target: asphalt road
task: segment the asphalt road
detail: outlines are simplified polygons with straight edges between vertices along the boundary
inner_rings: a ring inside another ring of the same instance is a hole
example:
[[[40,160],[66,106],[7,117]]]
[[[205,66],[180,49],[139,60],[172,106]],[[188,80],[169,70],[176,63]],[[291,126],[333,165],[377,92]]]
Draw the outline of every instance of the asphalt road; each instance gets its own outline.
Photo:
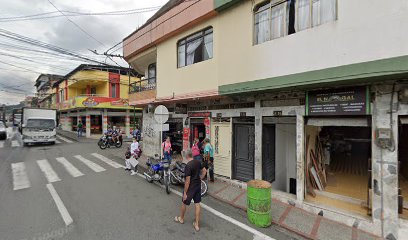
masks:
[[[8,139],[0,142],[0,240],[87,239],[220,239],[226,240],[247,239],[266,239],[265,234],[272,239],[301,239],[299,237],[276,227],[264,229],[256,229],[247,222],[245,213],[215,200],[208,196],[202,199],[207,208],[202,210],[201,231],[195,233],[192,224],[194,218],[193,208],[188,212],[184,226],[173,221],[174,216],[178,215],[181,201],[179,196],[173,193],[169,195],[158,185],[149,183],[140,176],[131,176],[116,163],[123,164],[121,159],[112,157],[108,150],[100,150],[95,143],[85,143],[71,142],[67,139],[59,138],[58,144],[23,147],[19,133],[10,129]],[[92,153],[97,153],[109,159],[101,159]],[[176,186],[174,191],[181,191]]]

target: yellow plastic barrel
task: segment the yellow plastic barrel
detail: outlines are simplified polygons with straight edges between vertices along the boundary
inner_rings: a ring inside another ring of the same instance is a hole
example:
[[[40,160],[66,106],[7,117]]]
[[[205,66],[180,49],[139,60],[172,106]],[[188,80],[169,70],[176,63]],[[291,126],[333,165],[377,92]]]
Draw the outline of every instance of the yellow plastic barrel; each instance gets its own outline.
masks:
[[[271,185],[269,182],[261,180],[252,180],[247,183],[247,215],[249,222],[259,227],[269,227],[271,224]]]

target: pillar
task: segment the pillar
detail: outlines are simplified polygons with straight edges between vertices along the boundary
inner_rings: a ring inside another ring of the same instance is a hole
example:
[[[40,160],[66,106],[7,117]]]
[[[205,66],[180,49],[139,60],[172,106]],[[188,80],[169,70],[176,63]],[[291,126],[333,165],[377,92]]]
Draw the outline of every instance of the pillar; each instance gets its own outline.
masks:
[[[108,128],[108,118],[107,109],[104,109],[102,113],[102,132],[106,132]]]
[[[86,136],[88,139],[91,135],[91,122],[90,117],[91,117],[87,109],[86,112]]]
[[[262,101],[259,100],[255,101],[255,109],[254,113],[255,117],[255,157],[255,170],[255,179],[262,179],[262,128],[263,124],[262,121],[261,102]]]
[[[395,149],[384,149],[378,146],[373,138],[372,145],[372,210],[373,222],[381,228],[382,237],[389,239],[398,239],[398,230],[399,226],[398,211],[398,142],[398,119],[397,108],[398,94],[395,90],[393,102],[393,111],[390,109],[392,86],[381,86],[376,92],[382,93],[377,95],[373,104],[372,119],[372,136],[376,136],[376,128],[390,128],[393,134],[394,144]],[[390,114],[392,114],[392,128],[391,129]]]
[[[297,200],[301,203],[304,199],[305,193],[305,179],[304,175],[305,171],[305,164],[304,156],[305,158],[304,147],[304,118],[302,114],[297,113],[296,120],[296,147],[297,151],[296,155],[297,163],[297,167],[296,192]]]
[[[126,110],[125,123],[125,132],[127,137],[131,137],[130,130],[130,111],[128,110]]]

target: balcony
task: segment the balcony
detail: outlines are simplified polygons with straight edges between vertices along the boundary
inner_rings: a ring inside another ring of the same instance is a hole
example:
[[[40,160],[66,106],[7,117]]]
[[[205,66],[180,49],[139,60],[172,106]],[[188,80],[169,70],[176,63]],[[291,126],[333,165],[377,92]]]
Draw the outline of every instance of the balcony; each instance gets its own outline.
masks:
[[[155,100],[156,94],[156,78],[149,78],[151,79],[146,79],[135,82],[130,85],[129,101],[130,105],[145,105]]]

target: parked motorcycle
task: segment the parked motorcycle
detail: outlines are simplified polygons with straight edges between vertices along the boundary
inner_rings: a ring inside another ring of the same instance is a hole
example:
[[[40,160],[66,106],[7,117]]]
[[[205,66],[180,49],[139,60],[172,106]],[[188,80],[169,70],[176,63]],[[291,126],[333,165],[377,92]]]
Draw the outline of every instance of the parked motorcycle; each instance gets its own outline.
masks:
[[[98,146],[102,149],[111,148],[109,147],[114,146],[118,148],[119,148],[122,146],[122,142],[121,142],[119,137],[118,136],[114,134],[110,135],[109,134],[105,134],[99,139],[98,144]]]
[[[147,172],[144,173],[146,180],[150,183],[154,182],[152,181],[157,181],[165,185],[166,193],[169,194],[170,192],[170,163],[166,160],[161,160],[157,158],[157,155],[156,158],[150,158],[148,159],[146,164],[148,167]]]
[[[185,183],[185,169],[186,163],[176,162],[170,173],[170,180],[171,184],[176,185],[180,184],[184,185]],[[207,183],[203,180],[201,180],[201,196],[203,196],[207,193],[208,189],[208,187]]]

